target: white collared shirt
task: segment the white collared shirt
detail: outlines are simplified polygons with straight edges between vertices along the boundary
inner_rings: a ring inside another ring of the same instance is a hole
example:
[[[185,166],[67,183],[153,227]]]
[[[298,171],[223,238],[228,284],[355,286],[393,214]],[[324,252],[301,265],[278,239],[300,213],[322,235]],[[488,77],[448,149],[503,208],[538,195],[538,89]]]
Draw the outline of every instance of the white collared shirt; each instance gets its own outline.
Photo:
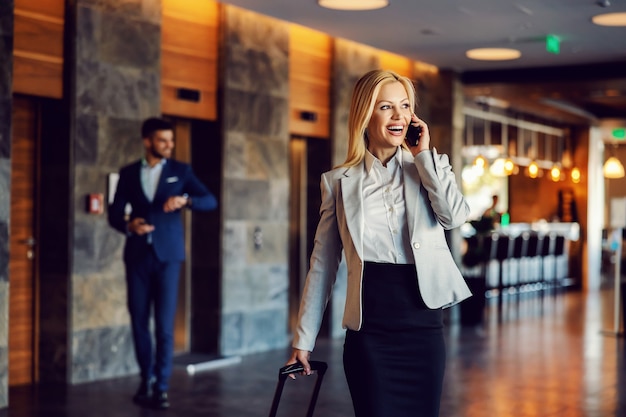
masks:
[[[413,256],[410,245],[403,188],[402,153],[399,147],[398,150],[385,167],[380,160],[367,151],[365,157],[365,167],[366,173],[363,183],[363,202],[364,224],[363,250],[364,261],[369,261],[381,263],[408,264],[414,263]]]
[[[144,193],[150,202],[152,202],[154,198],[161,174],[164,166],[167,160],[164,158],[159,162],[152,167],[149,166],[145,158],[142,159],[141,176],[141,182]]]

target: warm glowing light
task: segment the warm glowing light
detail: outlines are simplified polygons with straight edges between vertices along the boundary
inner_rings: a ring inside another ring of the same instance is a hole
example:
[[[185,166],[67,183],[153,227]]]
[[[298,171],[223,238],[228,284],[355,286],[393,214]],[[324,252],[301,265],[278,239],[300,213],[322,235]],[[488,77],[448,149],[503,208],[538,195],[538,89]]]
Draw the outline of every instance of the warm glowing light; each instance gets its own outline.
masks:
[[[536,162],[532,161],[528,167],[527,171],[530,178],[537,178],[539,174],[539,168]]]
[[[484,156],[480,155],[478,155],[474,160],[473,165],[477,167],[478,168],[485,168],[487,164],[487,162]]]
[[[603,167],[603,174],[605,178],[613,179],[618,178],[622,178],[625,176],[625,172],[624,167],[620,161],[616,157],[612,156],[612,157],[608,158]]]
[[[512,60],[517,59],[521,57],[521,52],[518,50],[506,48],[477,48],[466,51],[466,56],[471,59],[478,60],[498,61],[505,60]]]
[[[571,178],[573,183],[579,183],[581,179],[581,173],[579,169],[580,168],[574,167],[571,172]]]
[[[515,163],[509,158],[507,158],[504,162],[504,171],[506,175],[511,175],[514,173],[515,169]]]
[[[555,165],[551,168],[550,173],[550,177],[552,180],[552,181],[556,182],[560,181],[561,175],[561,170],[559,166],[557,165]]]
[[[513,161],[509,158],[504,158],[500,157],[502,158],[498,158],[491,163],[489,170],[491,174],[497,177],[504,177],[509,176],[513,174],[515,170],[515,165]]]
[[[497,177],[504,177],[508,174],[505,173],[505,168],[504,166],[505,162],[504,158],[497,158],[490,166],[489,170],[491,174]]]
[[[606,26],[626,26],[626,12],[618,12],[616,13],[609,13],[597,15],[592,17],[592,22],[597,25]]]
[[[373,10],[383,8],[389,5],[389,0],[318,0],[318,4],[323,7],[331,9],[340,10]]]

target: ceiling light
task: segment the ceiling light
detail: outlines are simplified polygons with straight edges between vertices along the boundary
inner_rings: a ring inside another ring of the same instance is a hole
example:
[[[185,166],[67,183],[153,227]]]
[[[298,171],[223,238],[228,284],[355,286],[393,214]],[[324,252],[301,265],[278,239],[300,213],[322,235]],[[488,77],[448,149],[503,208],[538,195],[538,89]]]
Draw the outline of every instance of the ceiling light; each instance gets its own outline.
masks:
[[[608,158],[603,167],[603,174],[605,178],[613,179],[622,178],[625,176],[625,172],[624,167],[620,161],[616,157],[612,156]]]
[[[506,48],[477,48],[466,51],[466,56],[471,59],[478,60],[498,61],[505,60],[510,60],[517,59],[521,56],[521,52],[518,50]]]
[[[597,25],[606,26],[626,26],[626,12],[619,12],[617,13],[609,13],[597,15],[592,17],[592,22]]]
[[[371,10],[383,8],[389,5],[389,0],[318,0],[318,4],[323,7],[331,9],[340,10]]]

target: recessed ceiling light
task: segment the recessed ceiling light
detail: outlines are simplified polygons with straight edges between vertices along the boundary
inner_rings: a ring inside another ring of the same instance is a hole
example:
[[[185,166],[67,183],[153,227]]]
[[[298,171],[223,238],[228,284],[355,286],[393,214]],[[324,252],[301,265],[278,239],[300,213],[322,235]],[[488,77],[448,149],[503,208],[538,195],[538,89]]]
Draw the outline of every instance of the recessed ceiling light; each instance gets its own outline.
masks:
[[[505,48],[477,48],[466,51],[466,56],[471,59],[478,60],[487,60],[491,61],[510,60],[517,59],[521,56],[521,52],[517,50],[513,49]]]
[[[597,15],[592,17],[592,22],[597,25],[606,26],[626,26],[626,12],[619,12],[617,13],[609,13]]]
[[[383,8],[389,5],[389,0],[318,0],[318,4],[323,7],[331,9],[340,10],[371,10]]]

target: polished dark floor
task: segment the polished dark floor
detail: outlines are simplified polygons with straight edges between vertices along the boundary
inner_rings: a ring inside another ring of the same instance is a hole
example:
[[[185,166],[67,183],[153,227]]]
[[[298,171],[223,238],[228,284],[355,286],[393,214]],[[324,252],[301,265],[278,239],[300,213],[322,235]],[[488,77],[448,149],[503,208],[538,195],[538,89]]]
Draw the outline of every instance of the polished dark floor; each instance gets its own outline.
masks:
[[[538,293],[507,299],[500,314],[494,302],[487,305],[484,326],[472,327],[448,324],[446,334],[448,358],[441,412],[441,417],[595,417],[626,416],[626,371],[623,339],[614,332],[613,292],[609,289],[587,294],[571,291],[540,297]],[[0,412],[0,417],[43,416],[47,417],[152,416],[262,417],[268,415],[277,380],[277,371],[284,363],[289,353],[287,349],[244,356],[240,363],[189,376],[182,368],[174,373],[170,395],[172,406],[168,411],[143,410],[130,402],[138,381],[136,376],[68,387],[44,388],[19,387],[10,389],[10,407]],[[320,341],[312,359],[327,361],[329,366],[314,416],[327,417],[349,417],[353,415],[342,368],[342,340]],[[315,377],[299,378],[295,381],[287,380],[279,410],[278,416],[296,417],[305,415],[310,392]],[[453,315],[449,321],[456,322]]]

